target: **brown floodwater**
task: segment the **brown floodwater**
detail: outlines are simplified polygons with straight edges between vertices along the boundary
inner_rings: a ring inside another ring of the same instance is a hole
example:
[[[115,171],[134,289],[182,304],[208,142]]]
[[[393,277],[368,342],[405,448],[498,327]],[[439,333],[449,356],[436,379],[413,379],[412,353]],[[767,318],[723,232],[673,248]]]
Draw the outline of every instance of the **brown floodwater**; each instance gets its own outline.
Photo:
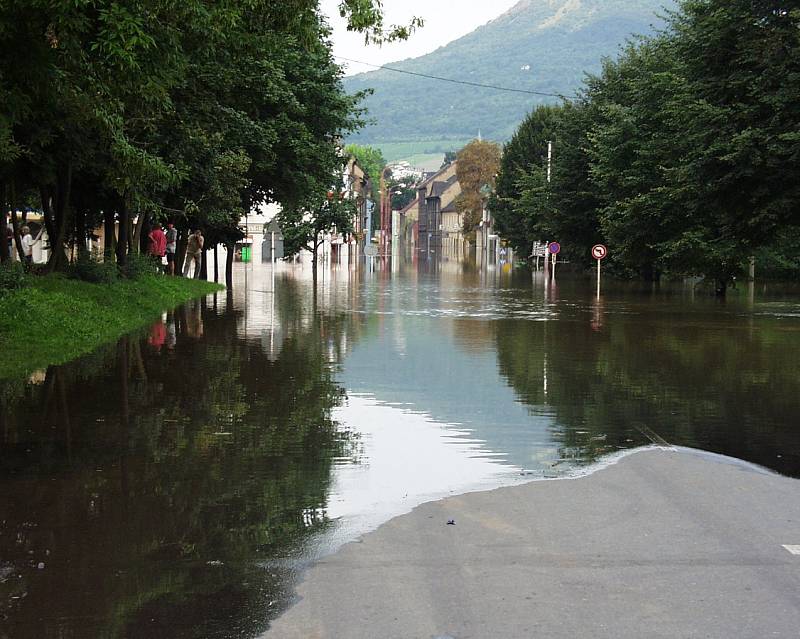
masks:
[[[238,266],[233,294],[221,293],[166,313],[151,326],[67,365],[51,367],[24,379],[0,382],[0,639],[257,637],[291,602],[296,581],[308,563],[424,501],[467,491],[587,472],[629,449],[656,444],[688,446],[742,459],[800,478],[800,288],[775,285],[741,286],[722,302],[683,284],[657,287],[606,282],[598,299],[591,280],[561,276],[555,284],[526,272],[482,272],[457,263],[396,263],[391,267],[322,269],[315,293],[308,265]]]

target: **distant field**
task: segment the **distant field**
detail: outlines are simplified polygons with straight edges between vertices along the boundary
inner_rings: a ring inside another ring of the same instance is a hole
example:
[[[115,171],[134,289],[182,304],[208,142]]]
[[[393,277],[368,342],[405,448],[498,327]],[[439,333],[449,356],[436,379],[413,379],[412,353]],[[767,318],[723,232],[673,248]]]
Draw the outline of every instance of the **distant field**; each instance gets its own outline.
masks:
[[[444,153],[435,153],[433,154],[419,154],[410,156],[403,159],[409,162],[413,167],[427,171],[436,171],[442,166],[444,159]]]
[[[421,163],[416,165],[415,161],[435,162],[436,158],[439,158],[439,165],[445,152],[459,150],[468,143],[471,139],[445,139],[441,140],[403,142],[365,142],[365,144],[379,148],[387,162],[403,160],[409,161],[413,165],[422,167]]]

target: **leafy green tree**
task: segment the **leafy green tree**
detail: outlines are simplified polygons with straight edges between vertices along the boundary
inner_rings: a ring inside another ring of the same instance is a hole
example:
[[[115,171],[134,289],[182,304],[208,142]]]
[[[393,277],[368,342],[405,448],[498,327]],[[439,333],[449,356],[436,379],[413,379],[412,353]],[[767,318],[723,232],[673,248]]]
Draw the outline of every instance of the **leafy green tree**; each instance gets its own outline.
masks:
[[[358,213],[355,202],[351,199],[344,196],[344,190],[340,188],[309,199],[308,205],[294,208],[283,208],[277,217],[284,237],[284,252],[286,258],[291,258],[304,249],[312,253],[312,270],[316,278],[318,250],[324,241],[324,234],[336,231],[343,234],[353,233],[353,222]]]
[[[521,218],[528,218],[532,234],[526,237],[524,249],[530,249],[532,241],[555,240],[561,242],[563,255],[575,264],[590,263],[590,247],[602,239],[597,216],[598,203],[596,193],[589,181],[588,126],[592,121],[592,108],[585,100],[550,108],[550,128],[549,132],[552,155],[549,170],[549,181],[547,161],[532,162],[527,170],[520,173],[517,184],[519,194],[516,206],[516,215]]]
[[[611,246],[611,263],[619,272],[656,280],[661,273],[706,276],[720,294],[743,272],[750,255],[774,242],[787,227],[797,226],[800,185],[794,177],[800,173],[800,139],[798,135],[800,80],[800,12],[779,2],[688,0],[670,18],[667,30],[657,36],[630,43],[617,61],[605,61],[601,75],[589,79],[583,97],[574,103],[533,111],[506,147],[496,195],[491,204],[500,230],[520,249],[537,236],[556,234],[567,248],[572,244],[584,257],[591,241],[603,240]],[[542,154],[546,139],[556,144],[551,179],[546,180]]]
[[[588,153],[591,164],[589,175],[599,201],[597,214],[605,241],[611,249],[613,264],[621,271],[639,275],[648,280],[658,279],[662,270],[672,265],[665,244],[675,237],[686,218],[687,193],[682,185],[686,174],[683,160],[688,150],[688,142],[685,130],[692,100],[675,59],[671,40],[659,38],[630,45],[617,62],[606,62],[601,77],[589,79],[587,94],[592,106],[592,121],[588,123]]]
[[[538,175],[538,187],[543,189],[546,181],[543,177],[547,160],[547,145],[555,136],[555,127],[559,117],[559,107],[541,106],[532,111],[521,124],[510,140],[504,146],[494,192],[489,202],[489,207],[495,221],[497,231],[510,242],[519,255],[528,255],[533,241],[543,239],[539,225],[543,216],[543,202],[535,203],[529,199],[523,207],[521,201],[523,188],[533,189],[537,186],[530,177],[526,185],[521,181],[527,176]]]
[[[691,144],[687,156],[685,185],[694,194],[686,214],[691,221],[668,249],[697,260],[701,271],[715,279],[721,293],[734,276],[742,272],[743,261],[759,247],[765,246],[783,226],[799,222],[800,184],[796,178],[800,173],[800,11],[789,3],[777,1],[713,0],[687,0],[671,21],[675,51],[694,103],[684,132]]]
[[[386,161],[382,153],[379,148],[368,146],[363,146],[355,144],[350,144],[345,146],[344,150],[346,154],[355,158],[360,166],[370,178],[371,184],[373,201],[380,201],[380,181],[381,175],[386,166]]]
[[[387,186],[391,199],[391,204],[392,210],[401,210],[417,198],[418,194],[417,191],[418,180],[407,178],[396,178],[392,177],[387,180]]]
[[[315,0],[208,3],[198,0],[176,3],[165,0],[125,0],[52,4],[49,0],[12,0],[0,5],[0,180],[14,203],[34,193],[39,197],[52,247],[51,268],[63,268],[67,256],[61,249],[72,237],[81,243],[102,214],[109,239],[117,222],[120,236],[105,251],[123,265],[130,250],[138,250],[150,221],[168,216],[179,217],[184,226],[220,222],[218,200],[224,199],[225,230],[234,232],[234,214],[270,201],[293,207],[330,183],[339,165],[337,140],[361,124],[357,96],[346,95],[341,84],[341,69],[332,60],[329,29]],[[340,9],[351,27],[377,43],[406,37],[421,21],[413,18],[408,25],[385,26],[379,0],[343,0]],[[221,174],[231,169],[231,180]]]

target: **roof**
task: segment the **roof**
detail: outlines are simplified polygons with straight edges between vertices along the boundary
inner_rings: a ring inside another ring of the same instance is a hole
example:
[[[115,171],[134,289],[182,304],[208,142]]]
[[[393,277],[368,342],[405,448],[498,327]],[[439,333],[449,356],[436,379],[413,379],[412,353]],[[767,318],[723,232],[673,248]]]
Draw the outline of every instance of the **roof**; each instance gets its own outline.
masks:
[[[435,181],[432,185],[428,197],[440,197],[457,181],[457,177],[453,175],[446,181]]]
[[[419,185],[417,189],[427,188],[433,185],[426,197],[441,197],[449,187],[457,181],[457,177],[455,173],[445,181],[435,179],[451,169],[457,168],[457,160],[443,167],[438,171],[432,174]],[[419,205],[419,197],[417,197],[404,208],[400,213],[405,213],[414,207]]]
[[[441,213],[443,213],[458,212],[455,205],[455,200],[453,200],[447,205],[443,208],[441,209]]]

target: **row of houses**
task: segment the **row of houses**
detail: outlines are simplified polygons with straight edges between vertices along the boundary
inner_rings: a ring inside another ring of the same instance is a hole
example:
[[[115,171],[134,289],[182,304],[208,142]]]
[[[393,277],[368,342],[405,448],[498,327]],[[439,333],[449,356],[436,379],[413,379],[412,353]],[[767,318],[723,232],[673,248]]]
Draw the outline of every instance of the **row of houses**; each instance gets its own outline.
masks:
[[[406,239],[414,243],[417,249],[427,251],[440,251],[447,255],[459,255],[464,251],[463,216],[456,208],[456,201],[461,192],[460,185],[457,178],[457,162],[453,162],[427,177],[417,188],[417,197],[400,212],[400,216],[409,230],[406,235]]]

